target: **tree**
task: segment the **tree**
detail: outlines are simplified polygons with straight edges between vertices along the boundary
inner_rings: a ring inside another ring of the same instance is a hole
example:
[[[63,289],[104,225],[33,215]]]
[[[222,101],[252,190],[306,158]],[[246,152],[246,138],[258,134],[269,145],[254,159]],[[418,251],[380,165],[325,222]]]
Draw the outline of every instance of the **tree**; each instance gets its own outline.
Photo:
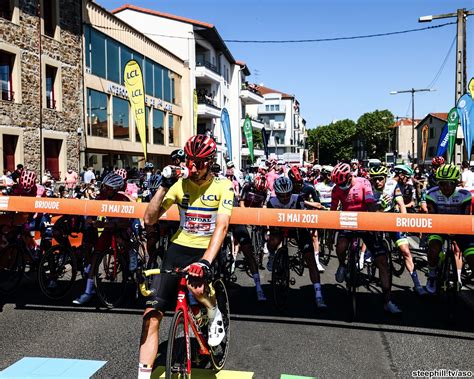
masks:
[[[308,131],[308,144],[310,150],[317,154],[318,150],[318,142],[319,144],[319,163],[324,164],[333,164],[341,160],[353,158],[353,142],[356,132],[356,125],[354,121],[346,119],[323,126]]]
[[[389,144],[389,140],[393,135],[393,129],[394,115],[388,110],[376,111],[363,114],[357,121],[356,132],[360,138],[364,139],[368,158],[377,158],[381,160],[385,160],[385,155],[388,151]]]

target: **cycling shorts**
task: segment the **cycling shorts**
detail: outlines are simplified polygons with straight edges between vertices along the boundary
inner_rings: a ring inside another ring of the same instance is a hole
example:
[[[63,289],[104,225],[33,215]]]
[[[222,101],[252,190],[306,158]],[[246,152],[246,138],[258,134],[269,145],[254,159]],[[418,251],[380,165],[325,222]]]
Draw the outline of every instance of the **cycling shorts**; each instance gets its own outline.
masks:
[[[168,274],[161,274],[152,276],[152,282],[149,288],[155,293],[147,298],[146,305],[147,306],[163,312],[173,308],[176,301],[177,293],[177,289],[180,278],[176,276],[172,276]],[[176,268],[184,268],[192,263],[197,262],[205,253],[206,249],[193,248],[172,243],[171,243],[163,258],[161,269],[166,270],[172,270]]]
[[[389,235],[392,241],[395,243],[396,247],[400,247],[400,246],[405,244],[409,244],[409,243],[406,232],[390,232]]]
[[[353,237],[360,237],[363,241],[367,247],[367,248],[372,254],[375,257],[382,255],[386,255],[387,253],[382,242],[382,236],[376,232],[360,231],[357,232],[349,230],[341,230],[338,235],[338,240],[344,238],[350,241]]]
[[[236,241],[242,246],[243,245],[251,244],[251,238],[246,226],[244,225],[231,225],[231,228],[234,239]]]
[[[454,235],[450,239],[456,241],[458,245],[464,256],[474,255],[474,237],[467,235]],[[438,241],[443,244],[447,235],[430,234],[428,237],[428,245],[433,241]]]

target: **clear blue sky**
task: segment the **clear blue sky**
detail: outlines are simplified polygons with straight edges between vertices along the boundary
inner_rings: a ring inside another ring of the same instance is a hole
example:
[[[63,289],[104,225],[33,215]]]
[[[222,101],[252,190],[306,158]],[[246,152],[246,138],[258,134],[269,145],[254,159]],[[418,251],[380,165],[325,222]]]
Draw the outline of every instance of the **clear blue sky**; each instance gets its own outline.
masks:
[[[410,94],[389,95],[389,91],[416,88],[426,88],[434,79],[446,56],[456,33],[456,25],[449,25],[442,28],[399,35],[359,40],[328,42],[274,45],[226,43],[235,58],[246,62],[252,73],[250,80],[284,92],[295,94],[301,105],[301,112],[310,128],[346,118],[356,120],[363,113],[377,109],[389,109],[396,116],[411,116]],[[474,1],[460,0],[324,0],[160,0],[128,0],[130,4],[208,22],[215,25],[223,39],[264,40],[310,39],[340,37],[399,31],[455,21],[455,18],[436,20],[430,23],[418,23],[418,17],[422,16],[456,12],[458,8],[474,9]],[[448,112],[454,104],[455,50],[454,46],[441,75],[433,87],[437,92],[415,94],[415,117],[420,118],[430,112]],[[474,74],[472,67],[473,59],[474,15],[467,19],[468,79]],[[97,0],[99,4],[110,10],[127,3],[121,0]]]

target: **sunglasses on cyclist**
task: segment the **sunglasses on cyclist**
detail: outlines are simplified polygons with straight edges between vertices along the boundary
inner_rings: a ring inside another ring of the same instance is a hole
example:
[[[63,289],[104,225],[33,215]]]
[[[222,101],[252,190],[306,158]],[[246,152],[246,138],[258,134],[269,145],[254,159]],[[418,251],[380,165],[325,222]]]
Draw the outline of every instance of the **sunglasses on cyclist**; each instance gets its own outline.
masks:
[[[444,180],[446,181],[438,181],[439,186],[446,186],[446,187],[450,186],[454,187],[456,186],[456,182],[452,181],[448,181]]]
[[[210,161],[206,160],[198,160],[186,159],[185,163],[186,167],[190,170],[194,167],[196,167],[197,170],[200,170],[207,167],[210,163]]]
[[[384,176],[376,176],[371,178],[375,181],[382,181],[386,179],[386,177]]]

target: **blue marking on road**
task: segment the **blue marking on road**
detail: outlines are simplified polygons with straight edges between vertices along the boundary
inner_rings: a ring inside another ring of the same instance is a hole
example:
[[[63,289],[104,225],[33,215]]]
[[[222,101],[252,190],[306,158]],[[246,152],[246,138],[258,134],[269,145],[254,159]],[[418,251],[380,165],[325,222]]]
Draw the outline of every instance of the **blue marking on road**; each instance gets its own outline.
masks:
[[[80,379],[84,379],[89,378],[103,366],[108,362],[104,361],[98,361],[74,359],[53,358],[31,357],[25,357],[15,363],[4,370],[0,372],[0,379],[53,379],[57,378]]]

